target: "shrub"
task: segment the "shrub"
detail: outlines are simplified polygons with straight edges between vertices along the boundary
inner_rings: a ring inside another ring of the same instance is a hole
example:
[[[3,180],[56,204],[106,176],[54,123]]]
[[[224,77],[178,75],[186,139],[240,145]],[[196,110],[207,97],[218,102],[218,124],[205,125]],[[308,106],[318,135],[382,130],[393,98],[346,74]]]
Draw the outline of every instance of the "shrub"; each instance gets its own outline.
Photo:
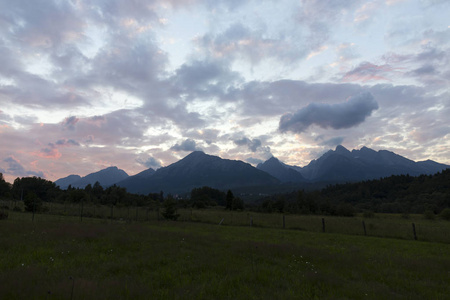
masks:
[[[440,216],[439,214],[440,218],[441,218],[445,220],[450,221],[450,208],[445,208],[445,209],[441,211]]]
[[[172,220],[176,221],[180,215],[178,214],[177,213],[176,206],[176,202],[172,197],[168,197],[163,203],[163,210],[162,214],[164,218],[168,220]]]
[[[33,212],[33,211],[37,212],[41,210],[42,208],[43,203],[41,199],[33,192],[28,192],[24,199],[25,211]]]

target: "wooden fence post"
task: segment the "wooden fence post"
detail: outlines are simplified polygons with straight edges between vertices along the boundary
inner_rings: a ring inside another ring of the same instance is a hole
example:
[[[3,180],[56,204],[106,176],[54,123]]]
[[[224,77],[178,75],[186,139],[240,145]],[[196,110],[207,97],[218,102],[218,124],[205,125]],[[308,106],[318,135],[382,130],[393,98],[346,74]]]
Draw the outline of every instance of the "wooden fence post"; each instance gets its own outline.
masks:
[[[412,223],[413,232],[414,236],[414,239],[417,240],[416,230],[415,225],[416,224]]]
[[[325,220],[326,219],[322,218],[322,229],[324,233],[325,231]]]

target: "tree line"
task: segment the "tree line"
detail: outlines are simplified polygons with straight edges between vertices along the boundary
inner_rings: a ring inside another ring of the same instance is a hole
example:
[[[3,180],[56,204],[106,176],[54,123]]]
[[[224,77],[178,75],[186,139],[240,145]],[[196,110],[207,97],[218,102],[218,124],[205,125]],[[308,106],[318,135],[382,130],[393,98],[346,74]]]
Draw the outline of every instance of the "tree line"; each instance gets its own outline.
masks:
[[[357,212],[390,213],[413,214],[422,214],[426,213],[439,214],[446,209],[450,210],[450,169],[431,175],[422,175],[415,177],[408,175],[394,175],[389,177],[372,180],[342,184],[330,185],[320,190],[307,192],[303,190],[260,198],[253,206],[253,209],[268,212],[278,211],[291,213],[333,215],[352,216]]]
[[[372,180],[343,184],[330,185],[320,190],[310,191],[299,190],[291,192],[261,197],[252,203],[245,203],[241,198],[234,195],[230,189],[226,192],[206,186],[192,189],[189,195],[183,198],[170,195],[165,196],[163,192],[140,195],[128,193],[126,189],[115,185],[105,188],[97,182],[93,185],[89,184],[83,189],[70,187],[66,190],[62,190],[52,182],[38,177],[27,177],[15,179],[13,184],[7,183],[0,172],[0,197],[15,200],[23,200],[27,211],[40,211],[45,210],[44,202],[75,203],[87,202],[96,204],[122,206],[145,206],[151,209],[158,209],[162,206],[165,210],[174,211],[171,218],[176,218],[176,208],[204,208],[214,206],[220,206],[230,210],[251,210],[265,212],[275,212],[299,214],[311,214],[353,216],[357,212],[417,214],[425,213],[438,214],[446,209],[450,210],[450,168],[434,175],[423,175],[416,177],[405,175],[396,175],[376,180]]]

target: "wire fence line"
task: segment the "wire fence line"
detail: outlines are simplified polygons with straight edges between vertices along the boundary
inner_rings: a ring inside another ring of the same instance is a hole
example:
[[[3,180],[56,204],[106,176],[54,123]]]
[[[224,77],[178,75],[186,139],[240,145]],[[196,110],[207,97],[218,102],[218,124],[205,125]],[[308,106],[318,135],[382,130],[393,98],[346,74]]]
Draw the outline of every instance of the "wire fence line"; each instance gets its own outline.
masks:
[[[272,213],[265,213],[246,211],[231,211],[216,207],[218,208],[200,209],[183,208],[177,210],[178,217],[177,222],[194,222],[205,223],[223,226],[249,226],[263,228],[274,228],[315,232],[356,235],[403,239],[435,242],[450,243],[450,222],[438,219],[428,220],[421,215],[404,216],[389,214],[376,214],[372,217],[366,218],[361,215],[354,217],[345,217]],[[92,222],[113,223],[148,222],[164,221],[161,207],[127,206],[110,206],[91,203],[44,203],[44,210],[38,213],[25,212],[23,203],[19,201],[5,200],[0,200],[0,210],[7,214],[7,218],[13,221],[22,221],[33,220],[33,222],[52,221]]]

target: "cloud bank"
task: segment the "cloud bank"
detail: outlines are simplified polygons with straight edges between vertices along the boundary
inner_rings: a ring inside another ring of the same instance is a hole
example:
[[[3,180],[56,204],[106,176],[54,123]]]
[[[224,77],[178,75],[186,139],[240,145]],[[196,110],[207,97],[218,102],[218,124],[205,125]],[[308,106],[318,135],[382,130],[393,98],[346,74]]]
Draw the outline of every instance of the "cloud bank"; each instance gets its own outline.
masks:
[[[347,102],[335,104],[312,103],[292,114],[293,113],[286,114],[281,117],[279,124],[279,130],[282,132],[292,131],[290,132],[300,133],[305,131],[313,124],[325,129],[330,127],[334,129],[350,128],[358,125],[365,121],[366,117],[370,116],[373,111],[378,109],[378,105],[371,93],[366,92],[349,98]]]

